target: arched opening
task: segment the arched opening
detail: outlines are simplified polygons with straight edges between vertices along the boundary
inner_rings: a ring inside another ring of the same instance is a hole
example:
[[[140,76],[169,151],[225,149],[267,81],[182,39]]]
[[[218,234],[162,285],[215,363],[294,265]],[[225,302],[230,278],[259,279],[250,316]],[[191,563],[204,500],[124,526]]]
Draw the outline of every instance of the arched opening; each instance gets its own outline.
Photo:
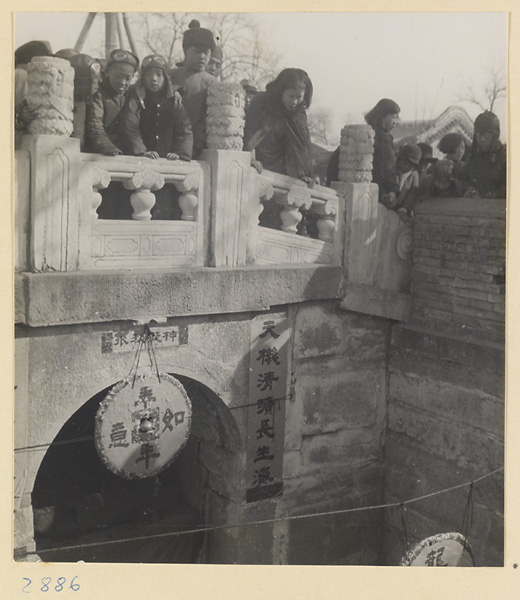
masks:
[[[184,386],[191,400],[193,409],[191,433],[186,445],[171,465],[155,476],[144,479],[126,479],[109,471],[99,457],[94,442],[95,416],[100,403],[111,388],[106,389],[95,395],[70,417],[51,444],[39,468],[32,494],[36,551],[43,560],[54,561],[181,563],[210,562],[212,537],[195,530],[207,527],[215,519],[212,505],[216,496],[225,498],[225,503],[232,505],[229,483],[220,484],[212,466],[206,458],[218,452],[219,468],[228,473],[237,473],[236,462],[239,449],[237,427],[229,410],[218,396],[204,385],[189,378],[172,373]]]

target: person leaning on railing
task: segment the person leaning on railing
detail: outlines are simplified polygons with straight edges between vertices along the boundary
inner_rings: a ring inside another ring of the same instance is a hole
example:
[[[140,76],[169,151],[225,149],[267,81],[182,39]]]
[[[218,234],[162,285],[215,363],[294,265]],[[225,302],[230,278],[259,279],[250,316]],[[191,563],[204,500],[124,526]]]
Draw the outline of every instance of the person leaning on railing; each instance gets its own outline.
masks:
[[[86,135],[85,143],[87,151],[109,155],[115,155],[122,154],[120,138],[120,129],[119,124],[120,114],[125,102],[126,94],[134,78],[139,66],[139,59],[130,52],[121,49],[117,49],[112,51],[107,62],[105,73],[97,91],[94,95],[92,103],[88,106],[86,114]]]
[[[474,123],[474,136],[470,154],[465,171],[464,176],[468,188],[464,195],[466,197],[493,198],[506,198],[506,162],[507,154],[505,144],[500,143],[500,122],[496,114],[486,111],[477,116]]]

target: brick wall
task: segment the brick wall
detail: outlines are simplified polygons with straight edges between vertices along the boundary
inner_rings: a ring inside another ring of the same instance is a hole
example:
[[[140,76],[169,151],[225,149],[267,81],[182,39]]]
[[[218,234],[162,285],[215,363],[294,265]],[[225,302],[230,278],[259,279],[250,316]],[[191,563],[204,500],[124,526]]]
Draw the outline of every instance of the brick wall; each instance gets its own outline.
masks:
[[[505,200],[457,199],[434,199],[424,203],[419,207],[415,224],[412,284],[412,317],[414,322],[436,330],[442,330],[491,341],[502,342],[504,335],[505,289]]]
[[[414,261],[412,276],[412,309],[410,322],[395,327],[392,332],[388,377],[388,418],[385,445],[385,502],[401,502],[473,480],[504,465],[504,311],[505,207],[503,201],[458,199],[431,200],[421,206],[416,215]],[[468,534],[477,566],[498,566],[503,564],[503,471],[476,484],[474,495],[474,519]],[[467,487],[407,505],[405,515],[409,544],[434,534],[450,531],[462,531],[462,522],[469,491]],[[382,549],[382,563],[397,564],[403,553],[403,528],[398,510],[390,509],[385,513],[386,525]]]

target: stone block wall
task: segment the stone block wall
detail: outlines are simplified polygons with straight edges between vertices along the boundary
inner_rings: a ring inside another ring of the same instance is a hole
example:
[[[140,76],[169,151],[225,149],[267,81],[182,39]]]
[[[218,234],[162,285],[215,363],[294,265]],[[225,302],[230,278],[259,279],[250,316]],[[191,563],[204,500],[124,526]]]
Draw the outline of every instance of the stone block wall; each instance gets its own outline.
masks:
[[[343,311],[337,302],[306,303],[295,308],[295,334],[292,367],[294,398],[286,405],[286,432],[284,464],[284,494],[279,503],[278,517],[290,517],[340,511],[355,507],[380,504],[383,498],[382,445],[385,424],[386,362],[390,323],[384,319]],[[361,513],[340,513],[284,521],[284,542],[280,550],[280,561],[289,564],[377,564],[382,524],[382,511],[370,511]]]
[[[412,276],[412,309],[410,323],[394,327],[391,338],[388,378],[388,423],[385,442],[385,502],[400,502],[472,481],[504,465],[504,380],[505,374],[504,320],[505,205],[502,200],[430,200],[420,207],[416,215],[414,261]],[[462,527],[470,486],[405,505],[405,521],[409,545],[433,534],[451,531],[466,533],[472,547],[477,566],[499,566],[503,564],[503,508],[504,480],[501,472],[476,483],[473,495],[473,521],[467,533]],[[399,510],[389,508],[385,513],[386,525],[381,554],[383,564],[398,564],[403,552],[404,531]]]

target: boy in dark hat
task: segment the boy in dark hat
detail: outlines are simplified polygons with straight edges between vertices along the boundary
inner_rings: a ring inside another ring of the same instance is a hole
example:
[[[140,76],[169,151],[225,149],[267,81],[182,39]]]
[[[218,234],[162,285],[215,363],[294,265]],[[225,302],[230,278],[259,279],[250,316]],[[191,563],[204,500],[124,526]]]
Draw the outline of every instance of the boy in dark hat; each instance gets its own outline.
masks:
[[[183,66],[175,68],[170,72],[170,76],[173,88],[181,94],[184,105],[190,117],[193,134],[193,157],[197,159],[202,150],[206,148],[206,100],[208,87],[218,81],[215,77],[206,71],[212,52],[215,48],[215,42],[211,31],[200,27],[199,21],[193,19],[189,25],[189,29],[183,33],[183,47],[185,58]]]
[[[464,177],[469,187],[464,196],[486,198],[506,198],[506,146],[500,142],[500,122],[497,116],[488,110],[478,115],[474,123],[474,137],[471,152]]]
[[[92,104],[88,107],[86,119],[86,144],[88,151],[115,156],[121,154],[119,134],[119,116],[125,102],[125,95],[138,69],[139,61],[137,57],[130,52],[120,49],[112,51],[107,62],[105,74],[93,99]]]

